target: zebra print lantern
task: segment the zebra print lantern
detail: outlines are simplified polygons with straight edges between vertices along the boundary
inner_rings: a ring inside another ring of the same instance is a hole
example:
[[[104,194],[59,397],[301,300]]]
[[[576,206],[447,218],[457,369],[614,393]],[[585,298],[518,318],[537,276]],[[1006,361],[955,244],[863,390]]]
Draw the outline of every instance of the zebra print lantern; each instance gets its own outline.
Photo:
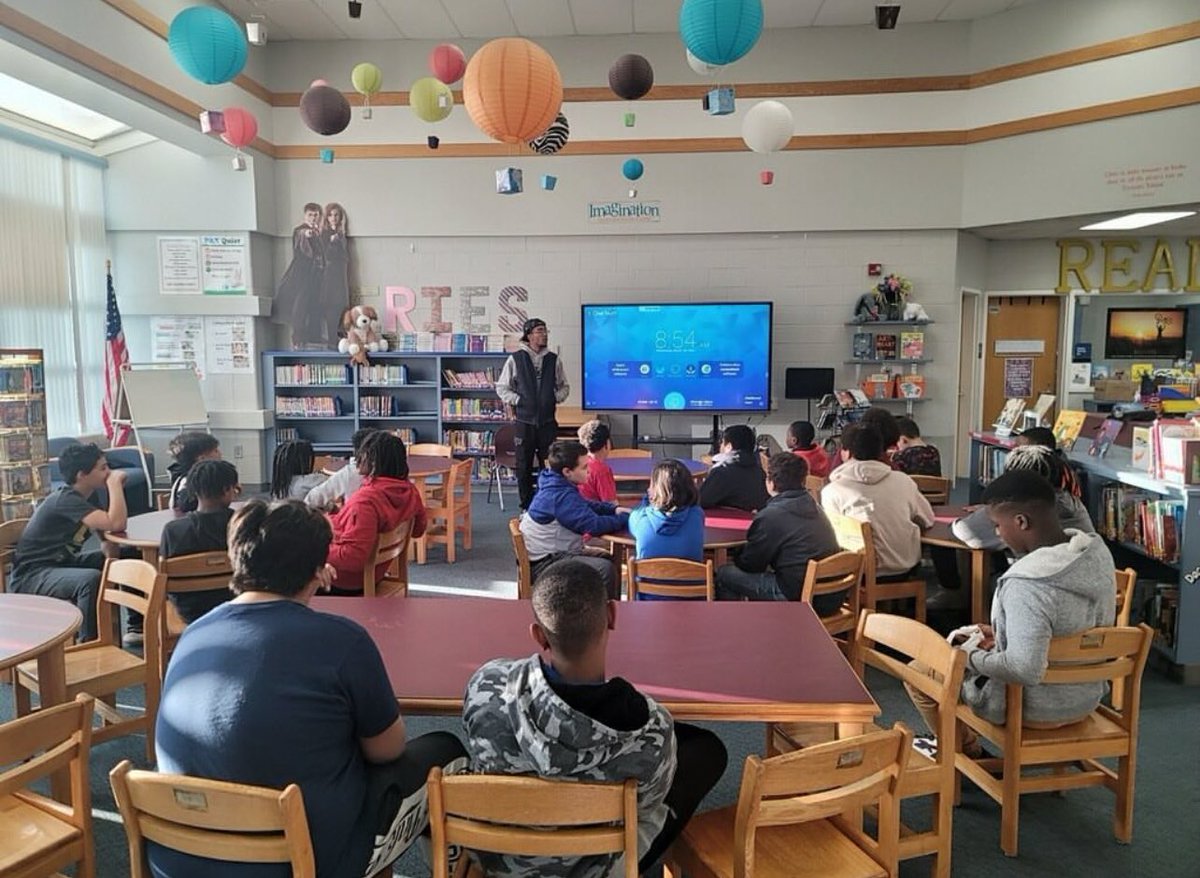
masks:
[[[567,118],[560,111],[554,121],[545,132],[528,143],[529,147],[537,153],[544,155],[553,155],[562,149],[568,141],[569,133],[569,126]]]

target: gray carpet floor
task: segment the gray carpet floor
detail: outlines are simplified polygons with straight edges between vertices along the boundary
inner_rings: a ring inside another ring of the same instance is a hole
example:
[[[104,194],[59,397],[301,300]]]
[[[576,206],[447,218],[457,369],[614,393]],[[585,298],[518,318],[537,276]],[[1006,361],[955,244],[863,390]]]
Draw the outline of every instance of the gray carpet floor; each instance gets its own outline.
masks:
[[[1063,796],[1041,795],[1024,797],[1021,810],[1019,858],[1007,859],[999,849],[999,807],[969,783],[964,783],[963,803],[954,813],[953,873],[962,876],[1137,876],[1141,878],[1197,878],[1200,874],[1200,835],[1197,831],[1200,795],[1200,691],[1183,687],[1150,669],[1143,690],[1134,837],[1132,845],[1118,845],[1111,833],[1113,795],[1101,790],[1073,791]],[[505,514],[477,492],[474,504],[474,545],[453,565],[446,564],[440,548],[431,551],[429,563],[409,567],[414,595],[479,594],[509,597],[515,594],[515,569],[505,521],[513,514],[513,501]],[[97,745],[92,754],[92,785],[99,878],[122,878],[129,875],[125,838],[107,780],[108,771],[123,758],[144,766],[144,739],[134,736]],[[763,725],[746,723],[706,723],[721,736],[729,753],[729,767],[702,807],[726,806],[736,800],[742,765],[746,755],[763,751]],[[900,686],[871,671],[867,683],[884,711],[883,723],[901,719],[918,729],[920,721]],[[406,717],[411,735],[441,729],[462,732],[458,721],[442,718]],[[412,850],[396,864],[397,875],[424,876],[430,873],[421,856]],[[921,802],[905,805],[904,818],[916,826],[925,825],[929,810]],[[928,859],[902,863],[902,877],[928,875]],[[11,690],[0,686],[0,720],[13,716]],[[141,691],[122,693],[121,703],[140,704]]]

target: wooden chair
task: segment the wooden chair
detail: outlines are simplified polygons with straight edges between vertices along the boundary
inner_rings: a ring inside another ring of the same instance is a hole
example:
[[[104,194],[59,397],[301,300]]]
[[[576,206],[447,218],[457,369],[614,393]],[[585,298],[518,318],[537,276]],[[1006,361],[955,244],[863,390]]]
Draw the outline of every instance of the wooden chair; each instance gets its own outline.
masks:
[[[1103,785],[1115,793],[1113,832],[1118,841],[1131,842],[1141,682],[1154,631],[1143,623],[1137,627],[1100,627],[1051,641],[1044,685],[1123,680],[1125,688],[1125,702],[1121,710],[1101,704],[1083,721],[1057,728],[1028,728],[1023,725],[1023,686],[1007,683],[1005,724],[997,725],[984,720],[964,704],[957,707],[957,719],[1002,750],[1001,758],[974,760],[956,753],[956,769],[1001,805],[1001,848],[1008,857],[1018,854],[1018,821],[1020,796],[1030,793]],[[1022,774],[1026,767],[1051,768],[1054,773]],[[1116,759],[1116,770],[1100,762],[1100,758]]]
[[[410,540],[413,520],[408,518],[392,530],[380,533],[374,546],[365,563],[363,574],[363,597],[389,596],[406,597],[408,590],[408,560]],[[378,567],[387,563],[386,571],[381,579],[376,580],[376,571]]]
[[[60,868],[76,862],[77,878],[94,878],[95,860],[88,767],[93,715],[93,698],[82,693],[72,702],[51,707],[0,726],[0,766],[8,767],[0,773],[0,875],[24,878],[59,875]],[[70,804],[63,804],[28,789],[32,782],[66,768],[70,779]]]
[[[530,599],[532,594],[532,577],[530,561],[526,545],[520,527],[520,518],[509,519],[509,531],[513,544],[515,556],[518,568],[517,598],[524,600]]]
[[[495,431],[493,439],[493,449],[491,473],[489,479],[487,501],[490,505],[492,486],[494,482],[498,494],[501,511],[504,511],[504,501],[500,469],[515,470],[517,464],[515,439],[516,435],[516,427],[510,423],[505,424]]]
[[[1115,571],[1116,589],[1116,619],[1114,624],[1119,627],[1128,627],[1130,623],[1134,588],[1136,584],[1137,572],[1129,567]],[[1121,710],[1123,705],[1124,691],[1124,680],[1114,680],[1111,685],[1111,692],[1110,703],[1117,710]]]
[[[949,499],[951,483],[950,479],[938,476],[924,475],[909,475],[916,484],[920,492],[928,501],[933,506],[945,505],[949,503]]]
[[[665,875],[674,878],[752,878],[756,876],[878,878],[897,875],[899,820],[898,793],[911,751],[912,733],[900,723],[893,729],[827,743],[765,760],[753,754],[746,758],[737,805],[694,816],[667,853]],[[877,840],[862,832],[858,810],[876,802],[879,814]]]
[[[430,770],[427,787],[432,846],[432,878],[450,878],[446,845],[453,844],[475,851],[548,857],[624,854],[624,878],[638,878],[637,809],[637,787],[633,779],[611,784],[500,775],[444,775],[440,766]],[[467,858],[464,854],[455,875],[465,875]]]
[[[445,545],[447,563],[454,563],[456,559],[456,537],[461,532],[463,539],[463,548],[469,550],[472,545],[471,484],[473,461],[469,459],[454,463],[444,490],[437,497],[431,498],[425,503],[428,522],[426,532],[416,543],[416,561],[421,564],[426,563],[427,550],[430,543],[440,543]]]
[[[805,579],[802,585],[800,600],[811,605],[814,597],[828,594],[845,593],[845,600],[835,615],[821,617],[822,625],[847,654],[852,646],[859,614],[863,565],[863,554],[859,552],[842,551],[822,559],[810,559],[807,566]],[[846,638],[838,638],[839,634],[848,634]]]
[[[131,761],[123,759],[108,775],[128,840],[131,878],[148,878],[151,874],[146,858],[145,842],[149,840],[176,851],[226,862],[289,864],[294,878],[316,878],[313,850],[301,790],[295,783],[282,790],[133,769]]]
[[[863,552],[863,581],[862,606],[875,611],[881,601],[911,598],[915,600],[915,618],[924,624],[926,618],[926,586],[924,580],[918,578],[896,582],[877,582],[876,558],[871,525],[837,513],[829,513],[828,517],[833,526],[838,543],[845,550]]]
[[[629,590],[629,600],[636,600],[639,593],[674,598],[699,598],[709,601],[714,601],[714,578],[713,563],[710,559],[703,562],[670,558],[661,558],[637,560],[631,557],[627,562]]]
[[[823,477],[809,474],[806,478],[806,489],[817,503],[820,505],[820,497],[821,491],[827,483],[827,479]]]
[[[643,459],[652,457],[652,451],[648,449],[632,448],[611,448],[608,457],[616,459],[638,458]]]
[[[154,501],[154,507],[156,511],[166,511],[170,506],[171,490],[153,489],[152,494]]]
[[[0,523],[0,593],[4,593],[6,589],[6,577],[9,566],[13,564],[16,547],[29,521],[27,518],[18,518]]]
[[[166,594],[215,590],[228,587],[232,574],[232,565],[227,551],[211,551],[159,560],[159,570],[166,575]],[[160,678],[164,675],[170,656],[187,625],[169,598],[164,601],[160,634]]]
[[[453,452],[452,448],[449,444],[430,443],[415,443],[407,447],[407,454],[411,455],[420,456],[453,457]]]
[[[144,560],[109,560],[104,566],[97,603],[99,639],[69,646],[65,650],[67,697],[72,698],[84,691],[98,698],[95,709],[102,723],[92,734],[92,741],[99,743],[119,736],[143,731],[146,736],[146,758],[151,763],[155,761],[154,728],[161,689],[160,635],[166,587],[166,575]],[[140,656],[122,649],[114,625],[114,608],[120,605],[144,615],[144,654]],[[38,692],[37,662],[30,661],[18,666],[14,682],[14,699],[19,717],[31,712],[30,693]],[[141,684],[145,691],[145,711],[135,716],[122,715],[116,708],[116,693],[121,689]]]

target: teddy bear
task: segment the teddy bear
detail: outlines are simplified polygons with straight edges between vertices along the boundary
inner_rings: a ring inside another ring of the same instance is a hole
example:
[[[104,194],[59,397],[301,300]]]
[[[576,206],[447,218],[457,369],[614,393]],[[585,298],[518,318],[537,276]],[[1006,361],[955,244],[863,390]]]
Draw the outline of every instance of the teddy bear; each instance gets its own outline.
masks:
[[[347,310],[343,315],[342,324],[347,336],[339,340],[338,347],[339,352],[350,355],[352,361],[363,365],[367,364],[367,353],[388,351],[388,344],[381,331],[381,327],[376,310],[372,306],[356,305]]]
[[[926,322],[930,320],[927,313],[921,304],[913,302],[907,302],[904,307],[903,315],[903,319],[907,321],[917,321]]]

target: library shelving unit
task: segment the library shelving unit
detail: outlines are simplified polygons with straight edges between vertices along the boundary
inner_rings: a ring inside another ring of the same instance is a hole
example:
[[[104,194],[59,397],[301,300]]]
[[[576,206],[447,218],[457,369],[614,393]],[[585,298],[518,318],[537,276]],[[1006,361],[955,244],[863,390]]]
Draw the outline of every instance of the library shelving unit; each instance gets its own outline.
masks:
[[[0,349],[0,519],[5,521],[30,517],[37,502],[49,494],[51,487],[51,470],[48,460],[43,354],[41,350]]]
[[[1003,472],[1008,453],[1016,444],[1014,437],[1000,437],[993,433],[972,431],[971,436],[969,463],[969,503],[978,504],[984,489],[989,482]]]
[[[491,478],[495,431],[501,426],[512,422],[512,413],[496,396],[494,386],[508,354],[459,353],[441,354],[441,442],[451,446],[456,457],[473,459],[473,480],[485,483]]]
[[[889,367],[898,367],[900,371],[892,371],[893,376],[918,375],[918,366],[934,362],[924,356],[925,328],[933,324],[932,320],[904,321],[877,320],[873,321],[849,321],[845,325],[854,329],[856,335],[871,335],[870,349],[866,351],[855,351],[852,344],[852,357],[843,363],[854,366],[854,381],[856,388],[862,384],[864,366]],[[877,397],[870,394],[871,404],[903,403],[906,415],[912,416],[914,404],[930,401],[927,392],[918,397],[895,396]],[[904,357],[903,340],[904,333],[921,333],[921,355],[916,357]],[[890,349],[895,355],[879,357],[878,340],[880,336],[890,336],[895,343]],[[907,372],[902,372],[902,367],[909,367]],[[869,355],[859,356],[861,352]]]

